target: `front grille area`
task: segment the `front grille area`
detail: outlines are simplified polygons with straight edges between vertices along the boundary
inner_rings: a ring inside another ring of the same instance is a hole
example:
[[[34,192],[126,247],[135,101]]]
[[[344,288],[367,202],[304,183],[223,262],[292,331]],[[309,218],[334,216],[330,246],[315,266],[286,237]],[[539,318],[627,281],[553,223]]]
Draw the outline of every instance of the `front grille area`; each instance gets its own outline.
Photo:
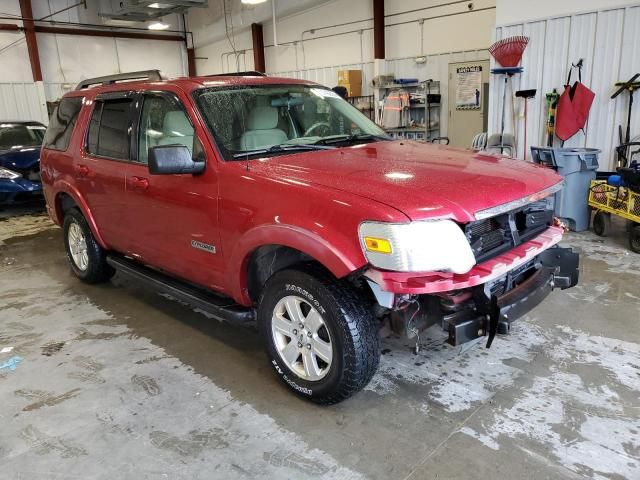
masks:
[[[491,259],[538,235],[552,224],[553,218],[553,199],[546,199],[541,201],[531,203],[521,208],[490,218],[469,223],[463,226],[465,234],[478,263]]]

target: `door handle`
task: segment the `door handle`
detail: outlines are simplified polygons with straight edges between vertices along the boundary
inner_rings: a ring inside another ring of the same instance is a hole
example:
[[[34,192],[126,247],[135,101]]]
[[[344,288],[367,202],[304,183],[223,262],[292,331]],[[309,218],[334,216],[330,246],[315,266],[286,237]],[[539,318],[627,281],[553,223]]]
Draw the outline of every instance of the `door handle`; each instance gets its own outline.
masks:
[[[83,165],[77,165],[75,168],[78,177],[86,177],[90,174],[90,170],[87,166]]]
[[[142,177],[134,176],[130,177],[129,178],[129,183],[134,189],[141,190],[143,191],[148,189],[149,185],[149,183],[147,179]]]

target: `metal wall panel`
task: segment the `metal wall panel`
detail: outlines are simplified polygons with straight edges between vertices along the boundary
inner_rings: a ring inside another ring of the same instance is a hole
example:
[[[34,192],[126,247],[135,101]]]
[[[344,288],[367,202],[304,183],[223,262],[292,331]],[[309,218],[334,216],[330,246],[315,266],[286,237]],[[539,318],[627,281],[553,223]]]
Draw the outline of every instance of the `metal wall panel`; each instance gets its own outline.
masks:
[[[0,121],[5,120],[29,120],[40,121],[46,124],[48,120],[41,107],[41,96],[38,90],[38,85],[34,83],[0,83]]]
[[[585,146],[601,149],[600,170],[611,170],[614,166],[614,148],[618,142],[617,125],[621,123],[625,126],[628,95],[622,95],[615,101],[610,99],[615,82],[627,79],[639,71],[640,43],[640,6],[633,6],[608,9],[514,25],[497,27],[494,34],[496,40],[515,35],[525,35],[531,38],[522,60],[525,71],[513,78],[513,90],[535,88],[538,92],[536,98],[529,103],[528,145],[544,144],[547,112],[545,94],[555,89],[562,93],[571,63],[576,63],[581,57],[584,61],[583,82],[597,94],[584,133],[580,132],[566,142],[564,147]],[[494,133],[500,132],[503,85],[502,77],[492,75],[491,88],[492,101],[490,107],[489,132]],[[520,158],[522,154],[522,100],[516,106],[517,135],[520,142]],[[632,134],[640,135],[640,109],[635,110],[632,121]],[[507,96],[506,132],[514,132],[510,101]],[[560,146],[560,142],[556,139],[555,146]]]
[[[620,9],[598,13],[595,40],[593,55],[593,68],[590,88],[597,94],[590,115],[586,135],[586,142],[587,146],[595,145],[602,150],[606,163],[600,160],[600,165],[603,170],[610,170],[614,167],[611,163],[613,148],[617,142],[614,141],[615,121],[617,102],[610,99],[614,84],[618,81],[620,72],[620,57],[622,45],[622,30],[624,15],[624,9]]]
[[[537,119],[542,133],[538,139],[533,138],[529,145],[547,145],[547,130],[548,112],[546,94],[555,91],[560,95],[563,90],[563,86],[567,73],[567,59],[571,57],[569,53],[571,31],[585,31],[579,28],[572,30],[572,25],[576,20],[569,17],[564,17],[546,21],[545,47],[542,49],[545,60],[542,82],[538,87],[539,94],[536,101],[542,108],[541,116]],[[574,142],[578,145],[578,140],[571,139],[567,144]],[[535,44],[530,45],[534,48]]]
[[[621,52],[620,71],[618,78],[621,81],[627,81],[634,75],[640,72],[640,7],[630,7],[625,10],[623,32],[623,43]],[[629,100],[629,95],[623,93],[616,98],[618,99],[611,101],[616,103],[616,116],[614,124],[614,145],[619,144],[618,133],[618,126],[622,126],[624,136],[626,130]],[[631,138],[640,141],[640,104],[640,99],[637,93],[635,97],[636,102],[632,111],[631,124]]]

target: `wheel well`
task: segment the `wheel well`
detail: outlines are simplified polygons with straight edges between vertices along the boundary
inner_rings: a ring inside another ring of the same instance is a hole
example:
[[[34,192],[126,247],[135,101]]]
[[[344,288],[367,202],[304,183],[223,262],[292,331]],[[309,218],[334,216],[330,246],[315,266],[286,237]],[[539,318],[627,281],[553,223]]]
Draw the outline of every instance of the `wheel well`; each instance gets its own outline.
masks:
[[[76,206],[75,202],[71,196],[65,193],[59,193],[56,198],[56,213],[61,224],[64,220],[65,215],[68,210]]]
[[[319,265],[323,268],[321,264],[307,254],[292,248],[280,245],[266,245],[258,248],[251,255],[248,266],[247,287],[250,298],[254,301],[257,301],[261,291],[269,278],[275,273],[282,270],[297,264],[313,262]]]

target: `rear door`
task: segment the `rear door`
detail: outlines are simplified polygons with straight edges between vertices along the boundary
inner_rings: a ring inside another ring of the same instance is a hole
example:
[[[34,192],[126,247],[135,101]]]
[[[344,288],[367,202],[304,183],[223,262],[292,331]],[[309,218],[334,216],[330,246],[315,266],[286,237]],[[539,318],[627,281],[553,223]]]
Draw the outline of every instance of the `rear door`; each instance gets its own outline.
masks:
[[[94,101],[81,158],[74,166],[77,183],[84,196],[104,240],[110,248],[124,253],[128,252],[130,236],[135,234],[135,226],[127,226],[123,220],[126,206],[125,197],[125,167],[131,159],[131,126],[135,109],[133,92],[120,92],[97,96]]]
[[[138,103],[138,120],[134,132],[137,142],[136,161],[128,165],[126,182],[127,198],[127,223],[136,226],[135,243],[132,250],[135,256],[146,263],[198,284],[220,290],[222,267],[222,253],[219,246],[218,215],[218,189],[215,159],[210,151],[205,153],[204,147],[205,133],[190,116],[185,106],[187,99],[178,89],[164,91],[146,92],[140,96]],[[160,145],[183,145],[188,147],[196,159],[207,162],[205,173],[198,175],[150,175],[147,164],[149,149]]]

